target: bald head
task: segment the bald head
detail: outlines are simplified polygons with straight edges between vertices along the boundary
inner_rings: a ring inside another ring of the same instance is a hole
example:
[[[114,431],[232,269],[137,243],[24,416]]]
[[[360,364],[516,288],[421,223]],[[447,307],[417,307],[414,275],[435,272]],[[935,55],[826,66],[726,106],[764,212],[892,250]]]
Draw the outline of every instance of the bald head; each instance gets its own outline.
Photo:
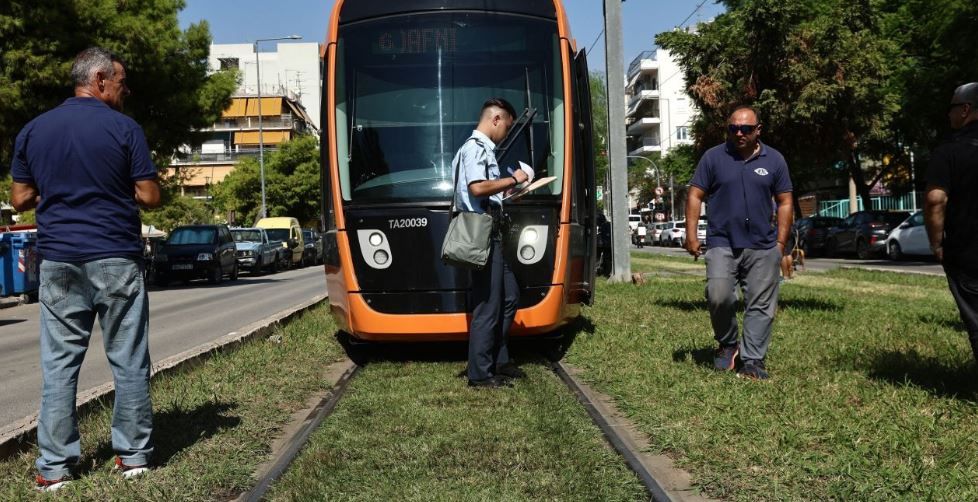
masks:
[[[960,86],[955,90],[950,103],[948,115],[952,129],[958,129],[978,120],[978,82],[972,82]]]

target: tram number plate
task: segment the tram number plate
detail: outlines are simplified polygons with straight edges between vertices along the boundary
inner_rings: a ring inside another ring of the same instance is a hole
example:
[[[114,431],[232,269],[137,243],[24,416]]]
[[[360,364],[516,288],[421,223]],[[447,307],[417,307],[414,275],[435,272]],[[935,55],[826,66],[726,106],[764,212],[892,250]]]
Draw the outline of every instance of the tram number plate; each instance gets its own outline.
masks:
[[[389,220],[390,229],[416,228],[428,227],[428,219],[425,217],[420,217],[418,218],[411,218],[391,219]]]

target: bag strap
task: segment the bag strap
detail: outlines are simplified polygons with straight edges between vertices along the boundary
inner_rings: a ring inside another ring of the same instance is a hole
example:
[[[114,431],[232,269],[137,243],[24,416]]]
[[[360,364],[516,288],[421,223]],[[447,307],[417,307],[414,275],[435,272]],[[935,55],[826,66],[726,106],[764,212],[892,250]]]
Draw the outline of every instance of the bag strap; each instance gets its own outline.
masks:
[[[452,202],[451,202],[449,214],[453,214],[456,210],[457,206],[457,197],[460,165],[461,163],[461,155],[458,155],[455,164],[455,168],[453,182]],[[477,144],[484,147],[477,137],[473,136],[470,136],[459,149],[459,151],[470,141],[476,141]],[[488,170],[488,165],[486,165],[486,179],[489,179]]]
[[[978,139],[973,138],[969,138],[958,136],[960,137],[956,137],[954,141],[958,143],[966,144],[971,146],[978,147]]]

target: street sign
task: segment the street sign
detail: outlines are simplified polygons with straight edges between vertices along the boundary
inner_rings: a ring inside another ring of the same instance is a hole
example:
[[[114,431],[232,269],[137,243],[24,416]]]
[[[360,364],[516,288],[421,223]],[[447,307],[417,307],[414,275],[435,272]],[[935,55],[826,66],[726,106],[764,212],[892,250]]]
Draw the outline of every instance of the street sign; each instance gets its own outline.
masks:
[[[656,214],[655,212],[654,219],[657,221],[665,221],[665,214],[660,212],[657,212]]]
[[[600,200],[603,199],[603,186],[597,184],[595,192],[596,196],[596,200]]]
[[[664,191],[664,188],[660,186],[658,186],[654,189],[654,193],[658,196],[659,196],[663,195]]]

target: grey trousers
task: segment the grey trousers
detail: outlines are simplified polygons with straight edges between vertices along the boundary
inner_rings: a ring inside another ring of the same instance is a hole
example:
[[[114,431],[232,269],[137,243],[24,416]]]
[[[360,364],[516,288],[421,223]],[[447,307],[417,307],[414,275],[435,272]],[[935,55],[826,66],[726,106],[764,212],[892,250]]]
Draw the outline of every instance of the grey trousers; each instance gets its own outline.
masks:
[[[706,296],[715,337],[719,344],[729,346],[738,343],[738,327],[736,314],[737,294],[736,290],[738,283],[742,286],[745,306],[743,326],[743,337],[740,343],[741,360],[763,360],[767,352],[778,301],[780,252],[776,247],[764,250],[727,248],[723,247],[709,248],[705,256],[707,271]]]

